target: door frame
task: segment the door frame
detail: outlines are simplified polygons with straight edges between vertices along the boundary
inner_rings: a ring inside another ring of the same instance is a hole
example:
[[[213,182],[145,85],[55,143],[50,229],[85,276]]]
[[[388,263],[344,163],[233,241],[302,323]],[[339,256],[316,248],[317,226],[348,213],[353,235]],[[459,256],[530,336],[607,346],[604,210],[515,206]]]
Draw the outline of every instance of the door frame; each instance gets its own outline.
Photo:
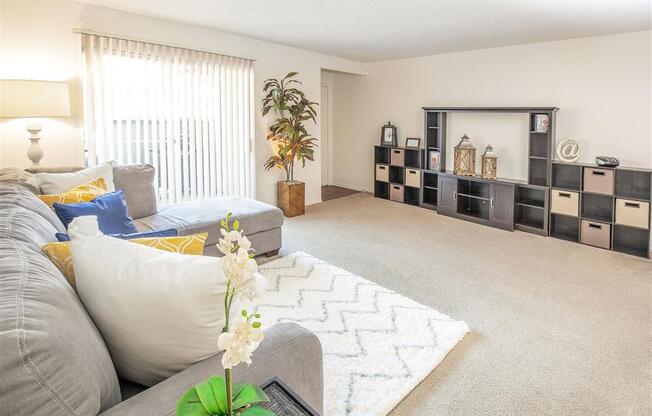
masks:
[[[332,108],[332,87],[322,82],[320,91],[321,95],[320,118],[321,156],[322,172],[320,172],[321,180],[321,186],[332,185],[333,181],[333,137],[332,130],[333,124],[332,119],[333,113]],[[322,115],[325,110],[327,117],[327,123],[323,123],[324,118]],[[324,163],[326,166],[326,179],[323,175]],[[321,134],[324,130],[325,127],[326,133],[326,138]],[[324,90],[327,92],[324,100]],[[327,105],[323,105],[325,100]]]

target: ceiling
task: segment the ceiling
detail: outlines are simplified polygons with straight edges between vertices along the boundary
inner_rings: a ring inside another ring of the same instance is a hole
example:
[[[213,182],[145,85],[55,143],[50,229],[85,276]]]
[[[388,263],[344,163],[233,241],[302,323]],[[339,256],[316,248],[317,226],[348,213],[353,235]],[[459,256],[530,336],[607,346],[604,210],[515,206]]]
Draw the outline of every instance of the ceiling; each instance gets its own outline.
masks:
[[[651,29],[652,25],[652,0],[77,0],[83,2],[160,18],[214,28],[255,38],[363,62],[370,62],[458,51]]]

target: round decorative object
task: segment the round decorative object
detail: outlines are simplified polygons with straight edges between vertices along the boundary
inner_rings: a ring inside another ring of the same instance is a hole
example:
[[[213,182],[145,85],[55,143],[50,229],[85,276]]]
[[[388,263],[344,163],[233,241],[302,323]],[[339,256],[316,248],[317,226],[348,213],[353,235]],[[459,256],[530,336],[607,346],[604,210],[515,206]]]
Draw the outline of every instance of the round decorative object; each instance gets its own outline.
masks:
[[[579,145],[573,138],[567,138],[562,140],[557,144],[556,148],[556,152],[557,156],[561,161],[566,162],[574,162],[578,160],[580,156],[580,152]]]

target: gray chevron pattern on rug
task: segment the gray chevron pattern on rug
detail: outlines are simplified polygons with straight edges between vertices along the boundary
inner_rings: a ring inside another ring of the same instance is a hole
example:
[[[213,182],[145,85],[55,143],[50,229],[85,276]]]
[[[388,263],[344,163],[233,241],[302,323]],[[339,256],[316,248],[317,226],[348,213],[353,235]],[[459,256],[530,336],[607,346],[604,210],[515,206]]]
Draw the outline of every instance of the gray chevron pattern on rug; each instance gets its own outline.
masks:
[[[317,334],[321,341],[324,354],[325,416],[384,416],[439,364],[444,357],[470,330],[465,322],[458,321],[381,286],[329,264],[305,253],[297,252],[260,266],[260,272],[268,279],[268,290],[258,301],[258,309],[263,315],[263,324],[267,327],[279,322],[296,322]]]

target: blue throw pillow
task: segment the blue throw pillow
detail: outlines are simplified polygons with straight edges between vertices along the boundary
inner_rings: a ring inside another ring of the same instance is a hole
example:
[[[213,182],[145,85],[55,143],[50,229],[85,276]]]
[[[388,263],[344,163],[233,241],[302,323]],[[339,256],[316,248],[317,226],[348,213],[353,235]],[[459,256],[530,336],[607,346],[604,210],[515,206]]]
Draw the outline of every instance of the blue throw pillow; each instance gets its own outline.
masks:
[[[81,216],[96,216],[98,221],[99,229],[105,234],[130,234],[138,232],[131,217],[129,217],[123,191],[119,190],[114,192],[109,193],[99,196],[91,201],[73,204],[66,204],[54,203],[53,207],[57,215],[67,229],[74,218]]]
[[[144,238],[167,237],[174,237],[178,235],[177,229],[170,229],[168,230],[154,231],[133,233],[131,234],[111,234],[110,236],[121,239],[126,239],[126,240],[138,238]],[[65,242],[70,241],[69,235],[64,233],[56,233],[55,236],[59,242]]]

